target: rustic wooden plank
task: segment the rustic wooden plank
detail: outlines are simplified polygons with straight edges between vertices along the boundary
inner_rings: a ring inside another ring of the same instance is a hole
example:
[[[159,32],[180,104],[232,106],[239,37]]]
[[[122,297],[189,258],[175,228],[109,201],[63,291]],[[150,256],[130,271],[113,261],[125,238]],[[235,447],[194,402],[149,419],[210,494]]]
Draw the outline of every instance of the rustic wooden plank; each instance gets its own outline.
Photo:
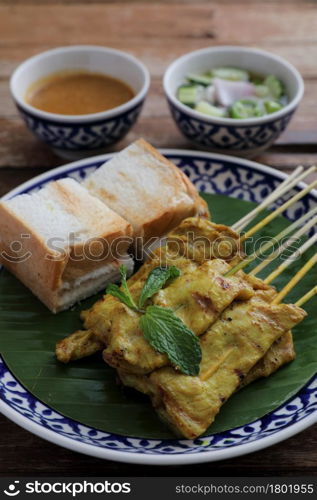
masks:
[[[31,434],[0,416],[1,439],[0,444],[0,476],[4,477],[12,475],[33,476],[36,470],[36,477],[53,476],[78,476],[82,477],[91,476],[103,477],[107,476],[134,477],[154,476],[191,477],[215,477],[284,476],[315,476],[317,472],[316,452],[317,442],[317,426],[312,427],[284,442],[259,452],[229,460],[204,464],[162,467],[138,465],[119,463],[98,459],[73,452],[47,442]]]
[[[104,4],[113,3],[114,1],[118,4],[124,4],[128,3],[132,4],[137,3],[143,3],[138,0],[1,0],[0,3],[12,5],[21,5],[19,4],[36,6],[41,5],[53,5],[64,4],[62,5],[74,4],[78,5],[83,4]],[[160,0],[159,4],[168,4],[173,3],[177,4],[184,3],[192,3],[192,0]],[[244,0],[239,2],[242,4],[249,5],[249,6],[257,2],[257,3],[262,4],[264,0]],[[289,4],[298,2],[298,0],[278,0]],[[209,3],[217,0],[198,0],[202,3]],[[222,0],[223,3],[233,4],[233,0]],[[277,0],[266,0],[266,4],[267,3],[275,4]],[[146,0],[147,3],[158,3],[157,0]],[[300,0],[304,3],[312,4],[311,0]]]
[[[108,38],[103,40],[102,45],[108,45],[117,49],[126,51],[133,54],[144,62],[149,69],[153,77],[157,77],[162,76],[168,65],[174,60],[187,52],[200,49],[211,45],[215,45],[205,38],[185,41],[177,39],[171,44],[170,39],[166,38],[159,43],[155,43],[148,46],[143,39],[132,40],[127,43],[126,39],[114,40]],[[317,67],[315,63],[317,58],[317,46],[315,42],[309,41],[298,42],[286,41],[279,43],[265,40],[257,44],[257,47],[274,53],[283,57],[295,66],[306,80],[317,78]],[[15,68],[24,60],[43,51],[48,50],[64,43],[62,39],[58,41],[50,44],[32,45],[0,47],[0,80],[8,79]],[[227,40],[220,42],[226,44]],[[250,46],[256,46],[252,42]]]
[[[1,5],[0,12],[1,46],[39,45],[56,43],[58,41],[68,44],[80,40],[81,43],[103,43],[107,41],[124,38],[130,41],[141,38],[146,39],[146,44],[159,44],[163,38],[191,40],[202,38],[217,42],[226,40],[231,43],[252,43],[256,40],[258,44],[264,40],[271,40],[277,42],[290,39],[290,25],[292,40],[302,41],[306,40],[311,42],[317,39],[317,16],[315,16],[315,4],[308,2],[304,4],[284,2],[272,3],[263,2],[261,6],[261,18],[259,22],[259,8],[251,8],[250,2],[214,2],[202,3],[170,4],[165,7],[156,3],[152,4],[138,3],[122,5],[118,4],[38,5],[36,9],[36,24],[34,20],[34,5]]]
[[[169,39],[162,40],[161,44],[146,45],[143,40],[134,40],[128,43],[124,39],[118,40],[113,40],[106,38],[101,45],[108,45],[114,48],[131,53],[142,60],[150,70],[152,76],[157,77],[162,75],[167,67],[171,62],[185,53],[212,45],[208,39],[204,38],[197,40],[189,41],[177,40],[171,44]],[[257,47],[274,53],[283,57],[295,66],[307,80],[317,78],[317,67],[315,63],[317,58],[317,43],[306,41],[299,43],[288,41],[279,44],[271,41],[262,41]],[[57,45],[62,45],[64,40],[59,40],[58,42],[50,44],[42,44],[37,46],[9,47],[0,47],[0,80],[9,78],[14,69],[24,60],[45,50],[49,50]],[[222,43],[226,44],[225,39]],[[254,42],[251,46],[255,46]]]
[[[102,45],[129,52],[142,60],[149,70],[153,77],[161,77],[169,64],[185,53],[213,45],[207,38],[198,39],[187,41],[177,39],[171,43],[170,39],[166,38],[159,43],[149,46],[142,40],[133,40],[127,43],[125,39],[113,40],[107,38],[102,43]],[[256,47],[276,54],[283,57],[297,68],[306,80],[317,78],[317,68],[316,64],[317,54],[317,46],[315,42],[300,42],[284,41],[280,43],[263,39]],[[8,79],[13,71],[21,62],[30,57],[44,51],[64,44],[63,38],[49,44],[42,44],[34,46],[29,45],[14,47],[0,47],[0,81]],[[230,43],[224,40],[216,45]],[[255,44],[250,42],[249,46],[255,46]]]

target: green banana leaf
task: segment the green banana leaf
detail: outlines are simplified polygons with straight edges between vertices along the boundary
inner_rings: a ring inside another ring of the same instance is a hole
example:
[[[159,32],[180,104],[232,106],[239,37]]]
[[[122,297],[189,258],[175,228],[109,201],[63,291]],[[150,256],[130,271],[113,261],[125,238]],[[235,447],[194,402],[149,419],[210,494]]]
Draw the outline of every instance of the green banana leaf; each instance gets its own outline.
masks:
[[[53,315],[16,279],[3,269],[0,274],[0,352],[11,370],[23,385],[38,398],[61,413],[78,421],[105,431],[146,438],[170,438],[174,435],[160,422],[146,397],[130,389],[121,387],[117,381],[115,371],[107,366],[102,360],[100,354],[68,365],[63,365],[57,362],[54,355],[54,348],[57,341],[80,327],[79,312],[92,304],[99,296],[87,300],[68,311]],[[206,433],[223,431],[227,429],[246,424],[276,408],[292,396],[317,372],[317,316],[316,297],[305,306],[309,316],[293,331],[297,355],[296,360],[266,379],[259,380],[235,394],[223,407],[215,422]],[[230,225],[250,210],[255,204],[219,195],[205,195],[214,221]],[[287,297],[287,302],[295,301],[317,283],[317,270],[312,270]],[[313,253],[316,249],[312,249],[298,260],[273,283],[280,289]],[[275,235],[290,223],[281,217],[259,232],[257,237],[270,237]],[[276,261],[265,270],[264,276],[276,265]]]

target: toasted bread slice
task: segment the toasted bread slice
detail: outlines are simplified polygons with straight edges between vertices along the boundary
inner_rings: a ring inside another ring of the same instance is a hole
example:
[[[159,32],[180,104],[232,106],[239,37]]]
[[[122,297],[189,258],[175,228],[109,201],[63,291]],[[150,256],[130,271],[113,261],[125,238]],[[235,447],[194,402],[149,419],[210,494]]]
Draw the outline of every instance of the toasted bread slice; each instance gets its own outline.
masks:
[[[53,312],[57,312],[105,287],[107,283],[118,279],[120,262],[124,260],[131,273],[134,264],[127,254],[127,249],[132,240],[132,229],[130,224],[92,195],[75,180],[69,178],[50,183],[36,193],[19,195],[12,199],[0,202],[0,253],[1,263],[14,274]]]
[[[87,189],[125,219],[133,226],[135,237],[141,237],[143,245],[152,237],[160,237],[175,227],[186,217],[198,215],[208,216],[208,207],[186,175],[171,162],[164,157],[153,147],[143,139],[139,139],[119,153],[86,178],[83,184]]]

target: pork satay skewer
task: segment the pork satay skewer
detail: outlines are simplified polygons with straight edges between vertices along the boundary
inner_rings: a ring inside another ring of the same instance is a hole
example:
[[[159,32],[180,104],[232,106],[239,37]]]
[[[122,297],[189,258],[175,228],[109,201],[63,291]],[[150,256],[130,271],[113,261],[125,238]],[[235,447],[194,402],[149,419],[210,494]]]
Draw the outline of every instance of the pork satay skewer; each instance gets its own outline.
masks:
[[[314,165],[306,171],[301,175],[303,167],[299,166],[296,170],[283,181],[271,194],[256,207],[252,211],[248,213],[238,221],[232,225],[232,229],[238,232],[240,232],[260,213],[266,208],[286,193],[290,191],[297,183],[305,179],[307,176],[316,171],[316,167]]]
[[[283,334],[280,338],[275,341],[265,355],[257,363],[247,375],[241,386],[245,386],[257,379],[260,378],[269,376],[284,365],[294,360],[296,356],[293,340],[292,332],[289,330]],[[317,293],[317,287],[316,286],[295,303],[296,306],[300,307],[304,304]],[[273,301],[273,295],[270,295],[269,301]]]
[[[135,375],[119,371],[119,375],[124,383],[148,394],[160,416],[179,433],[188,438],[192,438],[202,433],[213,421],[223,404],[241,385],[244,376],[249,374],[262,358],[263,352],[265,357],[276,341],[289,333],[291,327],[300,322],[305,316],[305,312],[297,305],[268,303],[255,296],[247,302],[235,303],[223,313],[221,317],[201,338],[201,343],[203,355],[199,377],[186,377],[173,368],[165,367],[155,371],[147,377]],[[301,272],[297,282],[305,276],[306,272]],[[317,286],[315,291],[311,291],[307,300],[317,292]],[[260,321],[255,321],[258,315]],[[191,399],[188,394],[193,394]]]
[[[292,360],[295,356],[291,332],[287,331],[282,337],[274,346],[271,354],[270,349],[259,362],[262,366],[257,366],[257,371],[250,373],[250,377],[247,377],[246,382],[247,384],[264,374],[267,376],[284,364]],[[293,262],[294,256],[301,255],[317,241],[317,234],[316,234],[297,250],[292,255],[282,267],[278,267],[271,279],[264,280],[265,283],[269,284],[276,277],[280,274]],[[313,264],[309,264],[308,266],[304,266],[297,274],[297,278],[294,281],[294,286],[304,277]],[[216,368],[212,367],[200,378],[206,381]],[[224,352],[223,357],[223,362],[231,353],[230,349]],[[309,300],[314,294],[312,290],[305,300]],[[286,294],[292,289],[287,285],[285,293]],[[299,306],[305,302],[301,301],[295,304]],[[272,296],[271,303],[274,303]],[[273,363],[271,358],[273,358]]]
[[[289,330],[283,334],[280,338],[275,341],[266,353],[249,372],[243,382],[242,387],[247,385],[257,379],[260,378],[269,376],[284,365],[294,360],[296,356],[293,340],[292,332]],[[317,286],[315,286],[295,303],[296,306],[301,307],[317,293]],[[273,300],[272,296],[271,300]]]
[[[284,333],[284,335],[274,343],[264,356],[258,363],[255,370],[252,369],[246,378],[243,385],[247,385],[254,380],[263,376],[268,376],[271,374],[283,365],[293,360],[295,356],[291,331],[289,331]],[[285,295],[290,292],[293,287],[302,279],[311,268],[312,263],[302,268],[294,278],[292,287],[288,284],[285,288],[287,288]],[[301,307],[313,297],[317,294],[317,286],[315,286],[295,303],[296,307]],[[211,368],[209,371],[200,376],[201,380],[207,380],[212,374],[215,368]],[[223,354],[223,361],[230,355],[231,351],[230,349]],[[302,246],[300,252],[303,253],[308,247]],[[311,246],[316,239],[315,237],[313,241],[311,237],[312,242],[309,246]],[[271,303],[275,302],[272,295]],[[278,295],[276,295],[276,300],[278,300]]]
[[[305,312],[296,306],[288,304],[271,304],[255,296],[246,302],[236,302],[229,307],[201,338],[202,358],[200,375],[195,377],[187,377],[172,367],[166,366],[156,370],[147,376],[140,376],[119,370],[119,375],[124,384],[134,387],[150,396],[155,408],[161,417],[179,433],[188,438],[194,438],[201,434],[211,424],[225,401],[238,389],[242,380],[271,347],[275,341],[305,317]]]
[[[317,285],[294,305],[280,304],[267,304],[260,298],[253,297],[248,303],[237,303],[232,305],[201,339],[203,355],[200,377],[187,377],[170,367],[165,367],[154,372],[148,376],[140,376],[119,371],[119,376],[125,384],[135,388],[149,395],[160,416],[178,432],[188,438],[192,438],[201,434],[214,419],[223,404],[241,385],[241,378],[247,373],[245,381],[248,382],[248,376],[257,365],[261,358],[261,350],[266,350],[266,356],[277,341],[281,330],[285,331],[282,337],[286,336],[290,328],[301,321],[305,316],[305,312],[298,307],[317,294]],[[258,313],[261,321],[253,321]],[[234,348],[239,343],[238,353]],[[275,309],[281,305],[281,310]],[[258,377],[256,371],[254,379]],[[271,347],[267,348],[271,342]],[[255,362],[258,357],[259,361]]]
[[[180,313],[177,313],[185,324],[198,336],[204,335],[207,330],[221,317],[222,312],[229,307],[235,300],[239,299],[238,295],[229,297],[230,288],[235,287],[234,283],[229,280],[226,284],[222,284],[226,290],[226,304],[224,308],[221,288],[218,284],[218,273],[222,273],[225,268],[223,261],[216,260],[208,262],[201,266],[191,274],[185,274],[165,289],[160,291],[154,299],[154,304],[165,307],[169,307],[173,309],[183,306]],[[149,347],[139,327],[139,318],[136,316],[134,324],[128,316],[124,319],[113,317],[112,326],[107,339],[107,346],[103,353],[104,360],[110,365],[132,373],[145,374],[169,364],[169,360]],[[296,251],[296,255],[302,255],[317,239],[317,235]],[[254,293],[247,298],[243,290],[244,301],[249,301]],[[246,276],[236,275],[243,281],[247,281]],[[215,269],[216,273],[209,274],[208,268]],[[228,279],[229,272],[225,273],[223,279]],[[278,268],[278,275],[284,270]],[[289,258],[290,264],[293,259]],[[264,282],[260,279],[259,284]]]

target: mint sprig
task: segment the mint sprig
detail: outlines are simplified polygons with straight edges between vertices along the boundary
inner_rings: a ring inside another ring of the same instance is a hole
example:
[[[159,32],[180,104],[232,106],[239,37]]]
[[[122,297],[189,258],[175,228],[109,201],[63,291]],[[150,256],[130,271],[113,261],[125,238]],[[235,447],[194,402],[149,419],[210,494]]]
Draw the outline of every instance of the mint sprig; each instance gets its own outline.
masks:
[[[150,298],[162,288],[169,279],[174,279],[180,276],[180,270],[176,266],[164,267],[166,268],[158,267],[154,268],[150,273],[145,283],[139,299],[139,307],[143,307],[146,301]]]
[[[140,311],[133,298],[129,290],[126,279],[127,277],[127,269],[123,264],[119,268],[121,276],[121,288],[123,289],[122,291],[118,285],[112,284],[108,285],[107,290],[106,288],[106,293],[111,295],[117,298],[127,306],[132,309],[136,311]]]
[[[145,302],[162,288],[168,280],[177,278],[181,274],[179,269],[175,266],[154,268],[150,273],[144,285],[140,296],[138,306],[135,302],[129,290],[126,279],[127,273],[125,266],[120,266],[121,280],[121,287],[112,284],[107,287],[106,293],[110,294],[117,298],[128,307],[135,311],[142,313],[140,320],[140,326],[145,338],[154,349],[161,353],[165,353],[173,365],[177,367],[181,372],[187,375],[195,376],[199,374],[199,367],[201,359],[201,349],[199,340],[196,336],[171,309],[155,305],[150,305],[143,309]]]
[[[170,361],[174,365],[183,373],[187,375],[196,376],[199,374],[199,370],[201,358],[201,350],[199,340],[196,336],[171,309],[154,305],[147,306],[145,314],[140,319],[140,326],[146,339],[158,352],[167,354]]]

